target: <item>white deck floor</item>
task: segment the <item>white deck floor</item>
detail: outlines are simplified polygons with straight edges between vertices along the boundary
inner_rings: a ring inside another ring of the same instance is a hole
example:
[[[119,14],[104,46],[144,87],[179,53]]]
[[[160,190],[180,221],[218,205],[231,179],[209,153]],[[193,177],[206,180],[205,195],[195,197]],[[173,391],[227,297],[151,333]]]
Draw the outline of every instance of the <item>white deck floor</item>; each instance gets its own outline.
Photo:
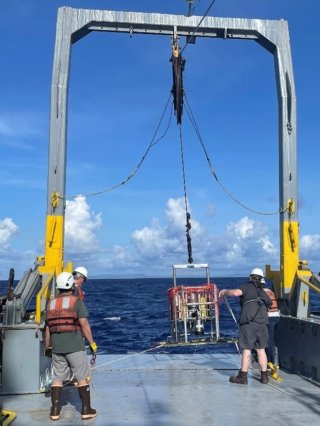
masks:
[[[286,426],[307,424],[320,425],[320,389],[303,378],[279,371],[284,381],[280,383],[270,379],[269,385],[262,385],[258,380],[260,376],[258,371],[249,371],[249,385],[236,385],[228,382],[228,378],[238,370],[240,360],[239,356],[226,354],[164,355],[139,354],[131,356],[109,355],[97,356],[97,364],[92,376],[93,380],[91,391],[92,407],[97,409],[99,415],[94,419],[82,421],[80,413],[81,406],[77,389],[68,387],[63,390],[61,417],[59,421],[53,422],[49,419],[50,394],[3,396],[3,408],[17,412],[13,426],[59,425],[132,426],[204,426],[209,425],[228,426],[269,425]]]

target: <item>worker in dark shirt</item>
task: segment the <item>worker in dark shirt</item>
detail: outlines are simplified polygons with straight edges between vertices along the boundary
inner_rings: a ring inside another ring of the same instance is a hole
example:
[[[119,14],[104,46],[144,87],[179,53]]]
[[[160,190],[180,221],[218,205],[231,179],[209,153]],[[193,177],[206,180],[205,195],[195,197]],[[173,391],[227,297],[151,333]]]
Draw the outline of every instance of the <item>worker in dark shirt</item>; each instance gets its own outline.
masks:
[[[219,297],[228,296],[233,296],[240,297],[241,313],[240,318],[239,341],[239,346],[242,352],[241,368],[237,376],[231,376],[229,380],[231,383],[244,384],[248,384],[247,375],[250,364],[251,356],[251,350],[256,349],[258,356],[258,360],[261,370],[261,383],[268,384],[267,358],[265,348],[268,347],[268,306],[271,305],[271,300],[263,289],[264,285],[263,271],[259,268],[254,268],[251,272],[249,281],[238,289],[234,289],[230,290],[224,289],[219,292]]]

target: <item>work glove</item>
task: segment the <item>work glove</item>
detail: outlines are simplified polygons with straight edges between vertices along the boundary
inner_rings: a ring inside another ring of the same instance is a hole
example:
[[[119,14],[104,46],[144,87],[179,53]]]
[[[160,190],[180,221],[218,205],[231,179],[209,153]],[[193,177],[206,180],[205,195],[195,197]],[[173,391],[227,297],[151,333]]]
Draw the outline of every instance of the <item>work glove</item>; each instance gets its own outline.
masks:
[[[94,342],[93,341],[90,345],[90,350],[91,354],[96,354],[98,348],[97,347],[96,343]]]
[[[44,351],[44,355],[50,358],[52,358],[52,347],[45,347]]]

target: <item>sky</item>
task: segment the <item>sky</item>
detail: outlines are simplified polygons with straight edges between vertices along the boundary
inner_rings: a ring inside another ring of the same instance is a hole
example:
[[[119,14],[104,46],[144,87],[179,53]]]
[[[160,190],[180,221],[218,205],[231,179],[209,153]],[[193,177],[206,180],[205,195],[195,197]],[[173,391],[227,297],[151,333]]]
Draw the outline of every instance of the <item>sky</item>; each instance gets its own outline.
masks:
[[[90,277],[171,276],[173,264],[188,263],[185,229],[185,204],[179,130],[171,111],[171,101],[161,122],[172,86],[171,55],[171,38],[163,36],[92,33],[73,46],[72,53],[69,93],[65,246],[65,260],[88,268]],[[1,3],[0,40],[1,63],[0,130],[1,165],[0,170],[0,279],[6,280],[12,266],[17,278],[34,265],[36,257],[44,254],[45,222],[46,218],[50,96],[57,10],[62,6],[82,8],[187,14],[186,0],[76,0],[72,1],[12,0]],[[273,57],[254,41],[198,39],[194,45],[188,45],[183,54],[186,60],[184,82],[186,96],[211,162],[220,181],[241,203],[258,212],[276,212],[279,208],[278,169],[278,112]],[[208,16],[288,20],[289,26],[297,101],[298,157],[298,212],[300,232],[300,259],[306,259],[314,272],[320,271],[319,179],[317,166],[320,155],[319,132],[320,67],[319,28],[320,4],[318,0],[216,0]],[[186,191],[192,227],[190,232],[194,263],[208,263],[212,277],[247,276],[252,268],[270,264],[274,270],[279,268],[279,215],[260,215],[245,209],[231,199],[213,177],[188,114],[184,110],[181,129],[184,152]],[[90,194],[116,186],[128,178],[143,158],[161,121],[156,140],[136,173],[126,184],[95,196]],[[200,0],[195,5],[194,14],[201,17],[206,11],[212,0]]]

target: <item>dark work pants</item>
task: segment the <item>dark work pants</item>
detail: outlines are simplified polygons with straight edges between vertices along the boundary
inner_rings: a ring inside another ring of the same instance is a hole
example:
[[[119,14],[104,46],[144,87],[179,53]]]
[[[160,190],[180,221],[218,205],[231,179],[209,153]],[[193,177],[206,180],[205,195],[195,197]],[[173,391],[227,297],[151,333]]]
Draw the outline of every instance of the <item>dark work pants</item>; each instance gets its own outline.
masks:
[[[273,355],[273,349],[276,345],[274,337],[274,331],[280,319],[280,317],[269,317],[268,320],[269,320],[268,331],[269,335],[268,348],[266,348],[266,350],[268,361],[274,363],[275,361]]]

